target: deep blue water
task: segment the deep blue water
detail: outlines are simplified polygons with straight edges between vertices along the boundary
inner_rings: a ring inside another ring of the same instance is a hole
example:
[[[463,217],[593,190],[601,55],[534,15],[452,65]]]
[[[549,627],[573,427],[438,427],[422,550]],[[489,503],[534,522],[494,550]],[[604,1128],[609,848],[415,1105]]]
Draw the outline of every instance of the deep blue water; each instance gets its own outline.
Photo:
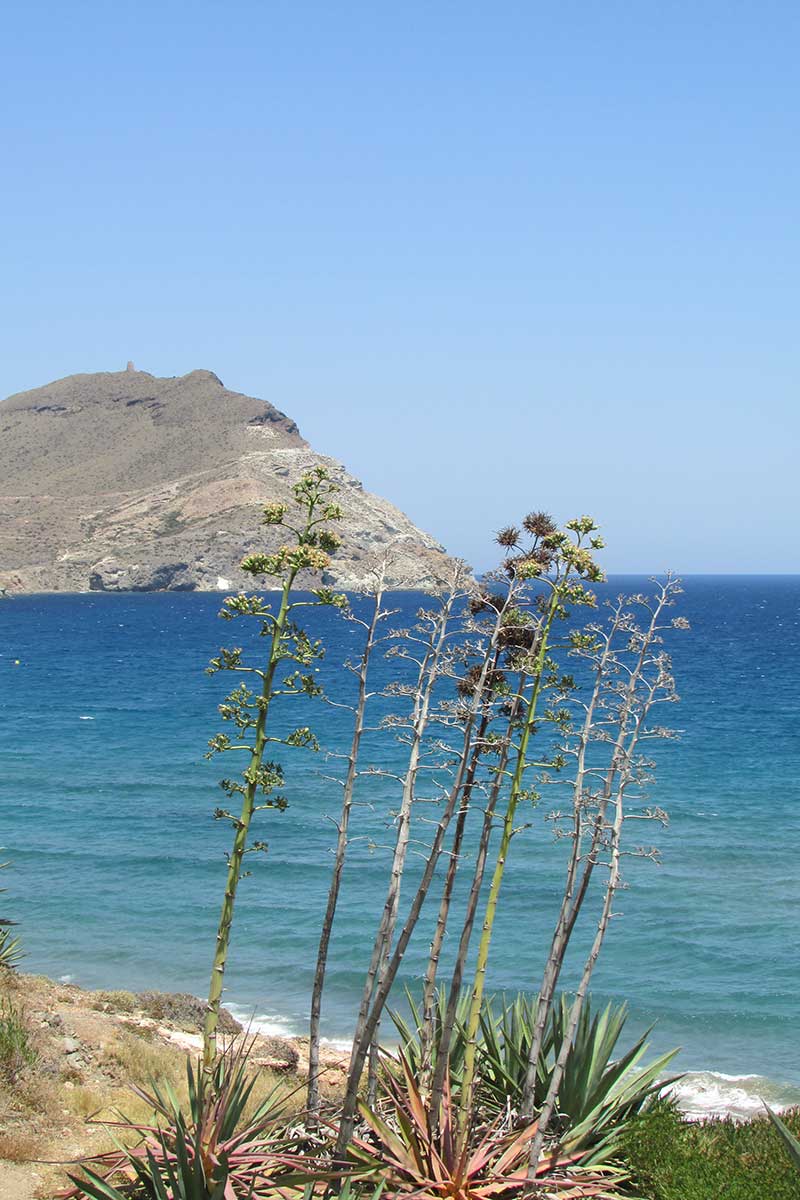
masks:
[[[4,873],[3,911],[20,921],[28,968],[93,986],[205,991],[229,831],[209,816],[222,797],[216,783],[222,764],[203,760],[206,739],[221,727],[215,708],[226,682],[203,675],[209,655],[243,635],[217,619],[220,597],[206,594],[19,596],[0,604],[0,837],[13,868]],[[680,608],[693,627],[671,644],[681,703],[668,716],[683,731],[680,743],[662,746],[653,800],[670,812],[671,827],[657,836],[664,864],[634,863],[593,985],[596,998],[627,998],[634,1028],[657,1021],[653,1041],[660,1049],[680,1044],[683,1069],[764,1075],[800,1086],[800,782],[800,577],[689,577]],[[340,792],[323,777],[336,766],[319,755],[295,751],[287,772],[288,811],[267,814],[261,830],[271,849],[242,886],[228,977],[228,999],[282,1028],[303,1031],[320,922],[327,886],[333,826],[322,817],[337,810]],[[327,1035],[346,1039],[352,1024],[364,959],[387,869],[389,835],[379,808],[390,801],[390,785],[372,783],[370,807],[360,807],[334,941],[325,1012]],[[539,814],[513,848],[490,967],[492,991],[531,987],[542,959],[558,852]],[[334,696],[350,685],[341,663],[357,642],[353,630],[332,612],[315,610],[311,625],[330,647],[320,675]],[[290,723],[311,723],[330,749],[343,749],[350,739],[347,713],[303,699]],[[408,956],[405,982],[412,982],[424,956],[424,932]],[[617,577],[611,590],[643,590],[645,580]],[[421,597],[404,595],[392,602],[412,612]]]

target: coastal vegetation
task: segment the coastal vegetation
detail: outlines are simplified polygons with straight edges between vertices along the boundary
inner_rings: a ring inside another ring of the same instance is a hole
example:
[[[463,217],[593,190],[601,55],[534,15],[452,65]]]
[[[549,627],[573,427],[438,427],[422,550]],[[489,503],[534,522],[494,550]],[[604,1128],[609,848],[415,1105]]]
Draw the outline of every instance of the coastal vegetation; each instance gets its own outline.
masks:
[[[623,889],[659,851],[638,832],[665,824],[667,815],[648,798],[656,767],[651,744],[676,736],[656,713],[677,700],[667,642],[688,624],[671,612],[682,589],[669,574],[645,593],[598,601],[603,543],[593,519],[582,515],[561,528],[544,512],[532,512],[496,535],[502,558],[497,570],[477,583],[461,563],[408,624],[392,625],[396,612],[386,606],[386,560],[374,560],[372,587],[349,598],[326,584],[342,518],[335,481],[317,466],[294,485],[293,504],[270,503],[262,514],[278,549],[248,554],[241,565],[259,590],[227,596],[220,616],[255,630],[213,657],[208,671],[236,677],[218,710],[227,730],[211,737],[208,756],[245,764],[220,781],[227,801],[213,813],[231,829],[206,1002],[194,1011],[199,1059],[129,1074],[134,1100],[114,1121],[100,1113],[115,1142],[85,1155],[64,1196],[109,1200],[262,1200],[277,1198],[412,1196],[480,1200],[503,1196],[580,1197],[636,1194],[657,1200],[766,1193],[678,1191],[689,1164],[710,1162],[720,1179],[716,1146],[730,1143],[725,1179],[737,1180],[740,1139],[771,1137],[775,1180],[788,1178],[778,1133],[767,1120],[744,1135],[722,1122],[693,1133],[662,1095],[674,1052],[648,1058],[648,1032],[625,1042],[625,1004],[593,1005],[590,986]],[[301,619],[317,608],[333,609],[358,632],[360,654],[346,665],[352,679],[349,752],[327,759],[340,794],[331,874],[314,971],[306,1073],[266,1086],[254,1039],[230,1026],[222,1004],[227,966],[237,944],[236,903],[240,888],[267,847],[268,825],[286,809],[285,781],[294,754],[324,754],[326,697],[316,671],[326,648]],[[388,788],[386,890],[375,898],[374,927],[350,1054],[333,1086],[320,1051],[328,962],[348,852],[358,836],[357,804],[377,779]],[[526,995],[499,998],[492,990],[492,942],[514,855],[535,854],[545,832],[561,853],[562,885],[552,897],[552,932],[546,943],[528,946]],[[36,1070],[36,1038],[21,1007],[10,1000],[0,1013],[0,1052],[21,1078]],[[430,940],[423,974],[402,1008],[396,986],[408,947],[424,928]],[[109,1001],[119,1010],[167,1023],[186,1006],[141,997]],[[395,679],[378,690],[370,671],[379,652],[394,666]],[[395,1051],[385,1048],[388,1016],[398,1033]],[[297,591],[298,578],[316,580],[310,591]]]
[[[17,966],[24,956],[20,939],[12,934],[12,928],[15,922],[3,917],[0,921],[0,969]],[[0,870],[6,869],[9,863],[1,863]],[[1,894],[6,889],[0,889]]]
[[[776,1131],[765,1114],[741,1123],[729,1117],[688,1123],[670,1100],[660,1100],[630,1124],[622,1140],[622,1151],[631,1175],[631,1187],[634,1194],[654,1200],[768,1200],[795,1200],[800,1195],[797,1168],[783,1151]],[[800,1110],[783,1117],[794,1134],[800,1133]]]
[[[186,1052],[173,1040],[184,1029],[200,1043],[200,1025],[188,1009],[165,998],[159,1004],[128,992],[85,992],[76,987],[10,971],[0,974],[0,996],[14,1008],[34,1052],[32,1061],[21,1064],[15,1053],[0,1062],[0,1195],[51,1199],[63,1188],[68,1161],[89,1153],[109,1153],[121,1131],[102,1124],[117,1120],[120,1109],[133,1121],[152,1124],[153,1112],[130,1090],[132,1085],[148,1093],[154,1079],[169,1086],[187,1112]],[[673,1104],[660,1101],[626,1126],[619,1157],[630,1177],[621,1194],[647,1200],[757,1200],[793,1200],[797,1195],[797,1171],[765,1116],[740,1123],[727,1117],[688,1122]],[[297,1130],[304,1117],[305,1060],[280,1064],[268,1039],[261,1039],[249,1066],[256,1083],[252,1109],[276,1089],[289,1130]],[[341,1093],[342,1072],[330,1059],[321,1080],[323,1103],[330,1112]],[[782,1121],[796,1135],[800,1135],[800,1112],[782,1113]],[[375,1190],[352,1184],[344,1196],[354,1200],[358,1191],[370,1198]],[[174,1019],[148,1018],[150,1012],[170,1012]],[[67,1037],[80,1047],[65,1054]]]

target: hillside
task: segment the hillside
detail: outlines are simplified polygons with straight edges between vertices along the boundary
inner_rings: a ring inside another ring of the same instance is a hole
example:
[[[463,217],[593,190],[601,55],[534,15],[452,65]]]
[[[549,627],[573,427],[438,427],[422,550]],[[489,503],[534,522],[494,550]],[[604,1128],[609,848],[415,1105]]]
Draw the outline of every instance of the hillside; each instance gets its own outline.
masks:
[[[0,586],[16,591],[157,590],[227,590],[243,583],[237,564],[248,551],[276,546],[280,534],[259,525],[259,509],[266,501],[287,499],[292,485],[310,466],[324,464],[341,486],[343,548],[335,557],[327,582],[348,589],[365,582],[377,558],[390,553],[389,584],[395,588],[425,589],[447,579],[452,563],[441,546],[389,502],[371,494],[336,461],[316,453],[301,436],[295,422],[267,402],[227,390],[211,371],[197,370],[179,378],[159,378],[131,367],[122,372],[73,375],[0,402]]]

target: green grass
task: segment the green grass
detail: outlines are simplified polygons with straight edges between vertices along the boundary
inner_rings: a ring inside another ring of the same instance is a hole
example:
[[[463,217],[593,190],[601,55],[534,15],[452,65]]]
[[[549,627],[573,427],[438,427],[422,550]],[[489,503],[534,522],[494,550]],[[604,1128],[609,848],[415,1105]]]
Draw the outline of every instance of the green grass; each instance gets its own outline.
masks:
[[[23,1070],[37,1061],[37,1054],[30,1037],[29,1029],[21,1010],[15,1007],[10,1000],[4,1000],[0,1006],[0,1070],[8,1079],[13,1079]]]
[[[775,1129],[765,1115],[744,1123],[737,1123],[730,1119],[716,1119],[695,1123],[684,1121],[671,1103],[661,1101],[631,1124],[624,1140],[624,1156],[632,1175],[631,1188],[634,1195],[651,1200],[800,1200],[800,1173],[790,1160]],[[793,1133],[800,1133],[800,1109],[782,1116]]]

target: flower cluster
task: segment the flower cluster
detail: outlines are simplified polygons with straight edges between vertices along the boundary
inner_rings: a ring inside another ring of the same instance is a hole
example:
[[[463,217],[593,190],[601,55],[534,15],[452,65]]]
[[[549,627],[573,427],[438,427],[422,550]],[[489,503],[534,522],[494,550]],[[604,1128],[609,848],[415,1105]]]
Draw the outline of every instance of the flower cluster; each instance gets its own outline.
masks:
[[[283,545],[276,552],[269,554],[261,552],[248,555],[241,561],[241,569],[246,572],[255,576],[262,575],[278,576],[289,570],[298,571],[304,569],[315,571],[323,571],[328,567],[330,560],[328,554],[313,545],[301,544],[294,546]]]

